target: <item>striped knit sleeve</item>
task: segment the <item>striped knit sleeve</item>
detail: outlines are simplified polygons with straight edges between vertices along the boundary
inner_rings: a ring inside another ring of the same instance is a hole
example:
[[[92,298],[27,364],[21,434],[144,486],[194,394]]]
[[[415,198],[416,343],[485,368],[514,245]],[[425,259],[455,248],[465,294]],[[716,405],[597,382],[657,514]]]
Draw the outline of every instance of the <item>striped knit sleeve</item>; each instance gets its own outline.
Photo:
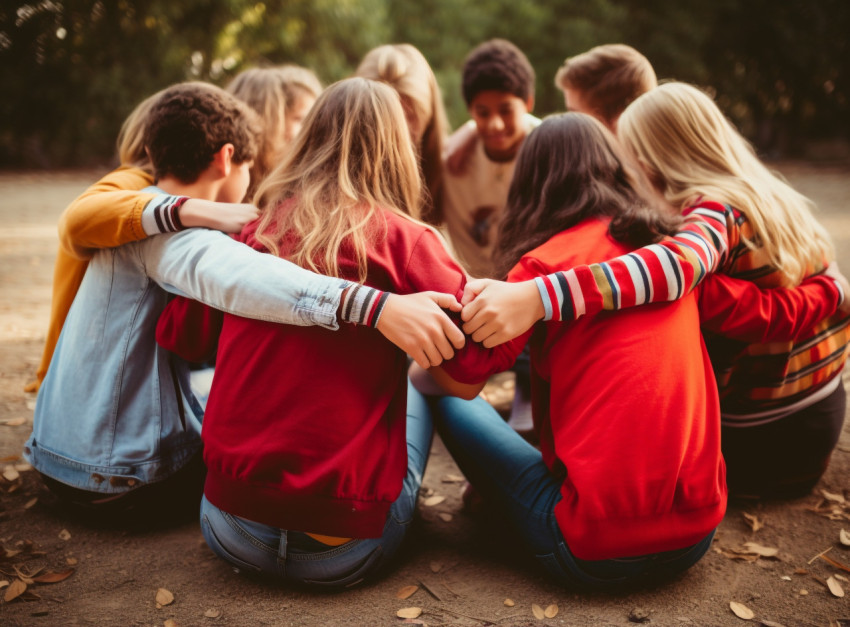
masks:
[[[142,214],[142,226],[145,232],[149,236],[157,234],[180,231],[185,228],[180,220],[179,209],[187,201],[189,197],[163,194],[157,194],[147,205]]]
[[[715,271],[724,259],[729,249],[729,230],[736,220],[737,214],[730,207],[711,202],[706,202],[688,211],[682,229],[670,238],[605,262],[572,268],[535,279],[545,310],[544,320],[567,321],[604,310],[617,310],[639,305],[680,299],[692,290],[710,273]]]
[[[365,325],[376,328],[386,302],[390,294],[376,289],[361,285],[351,285],[344,290],[340,307],[340,321]]]

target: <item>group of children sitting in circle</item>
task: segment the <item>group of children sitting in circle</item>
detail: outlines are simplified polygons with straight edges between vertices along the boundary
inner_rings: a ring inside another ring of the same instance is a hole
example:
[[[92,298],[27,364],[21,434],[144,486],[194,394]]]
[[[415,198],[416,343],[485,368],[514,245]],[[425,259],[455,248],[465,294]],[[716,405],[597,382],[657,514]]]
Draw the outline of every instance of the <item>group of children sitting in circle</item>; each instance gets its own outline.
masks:
[[[707,551],[731,494],[789,498],[807,493],[823,474],[844,422],[845,394],[841,377],[850,338],[846,280],[834,269],[831,239],[813,216],[811,203],[765,167],[707,94],[679,81],[658,85],[649,61],[627,45],[604,45],[566,60],[556,77],[569,113],[533,118],[535,74],[524,54],[499,38],[475,47],[463,65],[462,90],[472,120],[450,136],[438,84],[424,56],[410,44],[380,46],[367,54],[353,76],[323,90],[312,72],[294,66],[243,71],[225,90],[198,81],[169,87],[146,100],[129,116],[119,138],[120,166],[74,201],[61,218],[50,328],[38,377],[34,426],[24,454],[68,509],[133,516],[199,502],[202,533],[213,552],[244,572],[319,587],[346,587],[370,579],[393,562],[414,515],[434,428],[481,500],[508,524],[553,581],[598,588],[668,576],[689,568]],[[510,368],[529,346],[528,393],[538,447],[533,446],[478,394],[490,375]],[[189,365],[215,360],[215,374],[204,407],[193,391]]]

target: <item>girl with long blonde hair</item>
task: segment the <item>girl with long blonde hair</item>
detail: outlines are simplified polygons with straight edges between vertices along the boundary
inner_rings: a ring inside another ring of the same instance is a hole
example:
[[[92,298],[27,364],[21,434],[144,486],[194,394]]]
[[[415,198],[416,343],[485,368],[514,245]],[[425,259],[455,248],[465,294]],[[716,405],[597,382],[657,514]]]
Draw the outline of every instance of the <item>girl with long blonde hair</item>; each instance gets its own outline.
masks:
[[[227,90],[253,108],[260,115],[265,128],[260,137],[260,150],[251,170],[251,186],[247,195],[249,199],[259,183],[281,160],[287,147],[296,135],[301,121],[321,91],[321,85],[313,73],[304,67],[288,66],[250,68],[239,73],[227,86]]]
[[[686,212],[714,201],[732,208],[738,218],[729,228],[729,252],[719,270],[732,276],[748,279],[763,287],[798,285],[805,277],[821,272],[835,256],[827,231],[813,217],[814,204],[767,168],[707,94],[690,85],[676,82],[662,85],[636,99],[621,116],[618,127],[619,138],[641,164],[661,194],[674,208]],[[846,401],[841,376],[850,342],[849,318],[840,312],[825,320],[799,341],[763,344],[732,344],[708,338],[719,386],[723,413],[723,445],[731,491],[738,494],[795,495],[808,492],[823,474],[842,428]]]
[[[420,51],[410,44],[390,44],[377,47],[366,54],[356,71],[356,75],[386,83],[398,92],[418,157],[428,194],[424,200],[422,216],[426,222],[436,225],[442,223],[441,196],[442,175],[441,160],[443,144],[449,130],[449,126],[437,80],[429,64]]]
[[[406,355],[366,326],[344,325],[336,334],[317,329],[293,331],[285,326],[220,314],[191,301],[174,299],[159,324],[173,330],[168,348],[195,360],[218,344],[218,364],[204,419],[205,459],[208,469],[202,512],[202,530],[213,551],[234,565],[275,578],[318,586],[349,586],[374,576],[397,552],[413,514],[430,445],[432,424],[422,395],[408,389]],[[433,290],[460,297],[467,279],[432,228],[419,221],[421,186],[416,159],[398,93],[384,83],[353,77],[331,86],[320,96],[285,159],[260,186],[256,198],[263,216],[243,231],[240,239],[256,249],[288,259],[308,269],[364,283],[378,290],[405,293]],[[347,293],[341,309],[360,311],[365,322],[381,316],[384,296],[355,301],[359,287]],[[463,361],[474,348],[470,343],[454,357]]]

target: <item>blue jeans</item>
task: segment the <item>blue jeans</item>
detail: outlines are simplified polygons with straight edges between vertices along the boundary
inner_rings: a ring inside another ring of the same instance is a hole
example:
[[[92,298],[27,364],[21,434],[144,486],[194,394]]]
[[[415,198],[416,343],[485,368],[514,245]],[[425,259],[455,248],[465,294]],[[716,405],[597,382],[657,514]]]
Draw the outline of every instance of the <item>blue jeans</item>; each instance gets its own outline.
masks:
[[[452,397],[434,398],[435,425],[442,439],[463,473],[486,500],[494,504],[512,525],[538,561],[550,575],[562,583],[586,587],[603,588],[676,574],[685,570],[697,562],[710,547],[714,531],[697,544],[679,550],[628,558],[593,561],[581,560],[572,554],[562,535],[554,514],[554,508],[561,498],[561,481],[550,473],[543,461],[542,454],[505,423],[496,411],[480,397],[470,401]]]
[[[204,497],[201,504],[201,528],[207,543],[216,554],[242,571],[315,587],[347,587],[354,586],[382,570],[398,552],[413,517],[431,444],[433,429],[430,412],[423,396],[408,384],[407,435],[408,467],[400,495],[392,505],[381,538],[355,539],[337,547],[321,544],[305,533],[281,529],[244,519],[223,511],[213,505]]]

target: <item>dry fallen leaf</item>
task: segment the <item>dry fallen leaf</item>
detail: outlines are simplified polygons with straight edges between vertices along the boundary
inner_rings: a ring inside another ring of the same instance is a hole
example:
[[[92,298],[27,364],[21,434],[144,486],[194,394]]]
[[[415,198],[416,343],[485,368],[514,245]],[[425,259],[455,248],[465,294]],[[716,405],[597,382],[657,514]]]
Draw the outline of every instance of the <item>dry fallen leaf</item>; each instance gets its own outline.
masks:
[[[805,596],[809,594],[807,589],[802,589],[798,592],[801,596]]]
[[[431,571],[435,573],[439,572],[442,568],[442,563],[434,561],[433,561],[431,562],[430,563],[430,567]]]
[[[399,589],[396,594],[396,598],[401,600],[406,599],[413,595],[420,587],[416,585],[409,585]]]
[[[25,592],[27,588],[27,586],[24,582],[19,579],[12,582],[6,591],[4,598],[5,602],[10,602]]]
[[[57,583],[63,581],[75,573],[75,569],[71,568],[61,572],[55,572],[49,571],[32,579],[38,583]]]
[[[58,536],[61,540],[65,541],[70,540],[71,536],[70,532],[66,529],[62,529],[58,535]]]
[[[792,580],[790,576],[783,576],[779,578],[784,581],[790,581]]]
[[[759,531],[760,529],[764,527],[764,523],[755,515],[744,512],[743,511],[742,515],[749,525],[752,531],[755,532]]]
[[[4,469],[2,476],[8,481],[11,482],[16,481],[20,476],[19,472],[11,465],[7,465]]]
[[[422,503],[427,507],[431,507],[441,503],[445,500],[445,496],[438,495],[434,495],[425,499]]]
[[[714,550],[728,558],[738,560],[753,562],[757,561],[759,559],[759,555],[748,551],[745,552],[736,550],[729,550],[717,548]]]
[[[545,618],[553,618],[558,615],[559,609],[557,604],[551,604],[545,609],[544,614]]]
[[[845,504],[845,497],[841,494],[831,493],[827,491],[822,489],[821,494],[829,501],[841,504]]]
[[[775,557],[778,553],[778,549],[771,547],[766,547],[754,542],[745,542],[744,545],[749,552],[756,554],[763,557]]]
[[[0,582],[0,589],[4,588],[10,585],[10,582],[7,580],[3,580],[1,581]]]
[[[444,512],[442,512],[438,514],[439,518],[445,522],[451,522],[453,518],[452,514]]]
[[[732,601],[730,604],[730,608],[736,616],[744,620],[751,620],[755,615],[753,611],[743,604]]]
[[[850,583],[850,580],[846,579],[848,578],[840,574],[835,574],[834,577],[838,580]]]
[[[515,602],[511,599],[510,598],[506,598],[503,603],[506,607],[513,607],[515,606]]]
[[[155,601],[160,605],[165,606],[171,604],[174,600],[174,595],[168,590],[163,588],[159,588],[156,593]]]
[[[163,623],[163,627],[179,627],[179,624],[173,619],[168,619]]]
[[[464,477],[462,475],[452,474],[448,474],[441,477],[441,482],[446,483],[457,483],[465,481]]]
[[[24,505],[24,509],[29,509],[34,506],[37,502],[39,497],[35,497],[31,499]]]
[[[4,425],[13,427],[22,425],[26,423],[28,419],[19,417],[19,418],[10,419],[3,422]]]
[[[850,546],[850,535],[844,529],[840,529],[839,538],[841,544],[845,546]]]
[[[545,614],[543,608],[536,604],[532,604],[532,612],[535,618],[539,620],[543,620],[545,618]]]
[[[221,616],[221,611],[217,609],[211,608],[207,610],[206,610],[204,614],[205,617],[210,618],[217,618]]]
[[[844,590],[838,581],[834,577],[830,576],[826,581],[829,591],[836,597],[841,598],[845,596]]]
[[[410,607],[408,608],[403,608],[397,611],[397,617],[402,618],[417,618],[422,614],[422,609],[418,607]]]
[[[25,472],[33,470],[33,466],[26,462],[21,462],[19,463],[14,464],[14,468],[18,471],[21,472]]]
[[[66,559],[66,563],[71,566],[77,565],[78,561],[76,558],[73,557],[69,557]]]

